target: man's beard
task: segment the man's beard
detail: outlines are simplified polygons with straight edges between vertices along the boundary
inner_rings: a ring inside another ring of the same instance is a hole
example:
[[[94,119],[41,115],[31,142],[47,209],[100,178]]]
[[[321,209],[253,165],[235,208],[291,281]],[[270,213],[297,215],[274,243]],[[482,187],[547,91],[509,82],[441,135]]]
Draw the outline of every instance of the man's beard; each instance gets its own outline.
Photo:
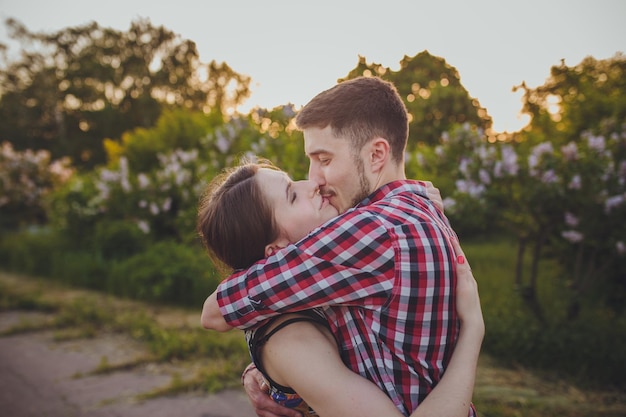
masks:
[[[354,207],[366,198],[370,193],[371,185],[365,174],[364,166],[363,162],[358,156],[353,159],[357,169],[357,173],[359,180],[359,191],[354,195],[351,203],[351,207]]]

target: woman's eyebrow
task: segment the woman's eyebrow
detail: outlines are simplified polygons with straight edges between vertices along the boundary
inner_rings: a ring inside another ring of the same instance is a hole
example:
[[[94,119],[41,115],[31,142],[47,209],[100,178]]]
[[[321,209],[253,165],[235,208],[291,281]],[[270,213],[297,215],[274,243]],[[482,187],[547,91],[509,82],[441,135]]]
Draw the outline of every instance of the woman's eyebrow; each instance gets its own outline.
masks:
[[[288,203],[289,201],[289,196],[292,184],[291,180],[290,182],[289,180],[286,187],[285,198]]]

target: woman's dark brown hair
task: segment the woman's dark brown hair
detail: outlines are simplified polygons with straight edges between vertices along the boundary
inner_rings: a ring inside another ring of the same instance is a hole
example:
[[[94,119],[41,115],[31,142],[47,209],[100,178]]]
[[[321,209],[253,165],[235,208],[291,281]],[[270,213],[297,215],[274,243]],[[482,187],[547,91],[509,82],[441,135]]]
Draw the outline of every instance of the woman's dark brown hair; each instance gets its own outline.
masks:
[[[258,163],[243,161],[241,165],[234,168],[227,169],[211,181],[200,200],[197,222],[197,230],[210,256],[214,261],[218,261],[233,269],[247,268],[257,261],[265,257],[265,246],[275,240],[279,233],[274,218],[273,209],[267,202],[255,177],[260,168],[278,169],[265,160]]]

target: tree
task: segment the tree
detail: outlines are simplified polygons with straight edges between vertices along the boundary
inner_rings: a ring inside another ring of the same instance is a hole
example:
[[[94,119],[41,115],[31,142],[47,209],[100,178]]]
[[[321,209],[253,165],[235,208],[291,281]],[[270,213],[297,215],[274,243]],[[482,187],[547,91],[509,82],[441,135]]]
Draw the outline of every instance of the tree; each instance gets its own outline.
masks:
[[[400,68],[397,72],[376,63],[368,64],[364,57],[360,57],[357,66],[344,79],[350,79],[359,76],[378,76],[391,82],[396,86],[410,114],[410,131],[408,151],[415,151],[420,144],[437,145],[443,133],[452,130],[453,126],[466,123],[476,126],[486,131],[491,127],[492,121],[485,109],[481,107],[477,99],[472,99],[461,83],[459,74],[455,68],[447,64],[445,59],[431,55],[428,51],[424,51],[412,57],[405,56],[400,63]]]
[[[221,114],[245,100],[249,94],[249,77],[235,73],[227,64],[219,64],[214,61],[207,65],[200,62],[195,43],[184,39],[162,26],[154,26],[146,19],[132,22],[127,33],[103,27],[94,22],[81,26],[66,28],[53,33],[31,33],[16,20],[8,20],[7,24],[12,38],[22,43],[22,53],[19,59],[7,63],[0,71],[0,118],[5,121],[0,128],[0,139],[10,141],[16,149],[50,149],[53,158],[69,156],[78,167],[89,168],[105,162],[105,153],[101,142],[106,138],[119,140],[123,132],[139,127],[152,127],[164,108],[181,108]]]
[[[617,53],[613,58],[602,60],[597,60],[590,56],[575,66],[569,67],[563,61],[558,65],[551,68],[549,77],[543,85],[536,88],[530,88],[524,83],[516,88],[524,90],[523,101],[523,112],[531,116],[531,120],[526,129],[526,140],[534,138],[539,142],[547,138],[562,145],[572,141],[579,142],[584,131],[591,131],[597,133],[601,130],[609,130],[621,133],[626,127],[622,124],[626,119],[626,56],[622,53]],[[606,123],[618,123],[614,126],[605,126]]]

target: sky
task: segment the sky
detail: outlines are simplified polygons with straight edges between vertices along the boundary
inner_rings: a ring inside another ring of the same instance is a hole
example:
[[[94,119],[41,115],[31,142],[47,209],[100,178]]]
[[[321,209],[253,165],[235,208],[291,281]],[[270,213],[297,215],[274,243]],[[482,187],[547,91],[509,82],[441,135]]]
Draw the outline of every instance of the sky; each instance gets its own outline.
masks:
[[[331,87],[357,65],[359,56],[397,71],[404,56],[412,57],[425,50],[441,58],[458,70],[463,86],[492,115],[495,132],[520,130],[528,121],[520,115],[522,93],[511,90],[524,81],[531,88],[543,85],[550,74],[550,68],[564,60],[566,65],[574,66],[590,55],[597,59],[609,59],[619,52],[626,53],[626,0],[387,0],[383,1],[329,0],[302,1],[294,0],[181,0],[162,2],[151,0],[58,0],[54,2],[39,0],[0,0],[0,42],[10,44],[4,21],[14,17],[32,31],[50,32],[95,21],[102,26],[126,31],[134,19],[147,18],[155,25],[162,25],[184,38],[196,42],[202,62],[226,62],[234,71],[251,77],[252,95],[240,110],[244,111],[257,105],[270,109],[290,102],[299,108],[321,91]]]

